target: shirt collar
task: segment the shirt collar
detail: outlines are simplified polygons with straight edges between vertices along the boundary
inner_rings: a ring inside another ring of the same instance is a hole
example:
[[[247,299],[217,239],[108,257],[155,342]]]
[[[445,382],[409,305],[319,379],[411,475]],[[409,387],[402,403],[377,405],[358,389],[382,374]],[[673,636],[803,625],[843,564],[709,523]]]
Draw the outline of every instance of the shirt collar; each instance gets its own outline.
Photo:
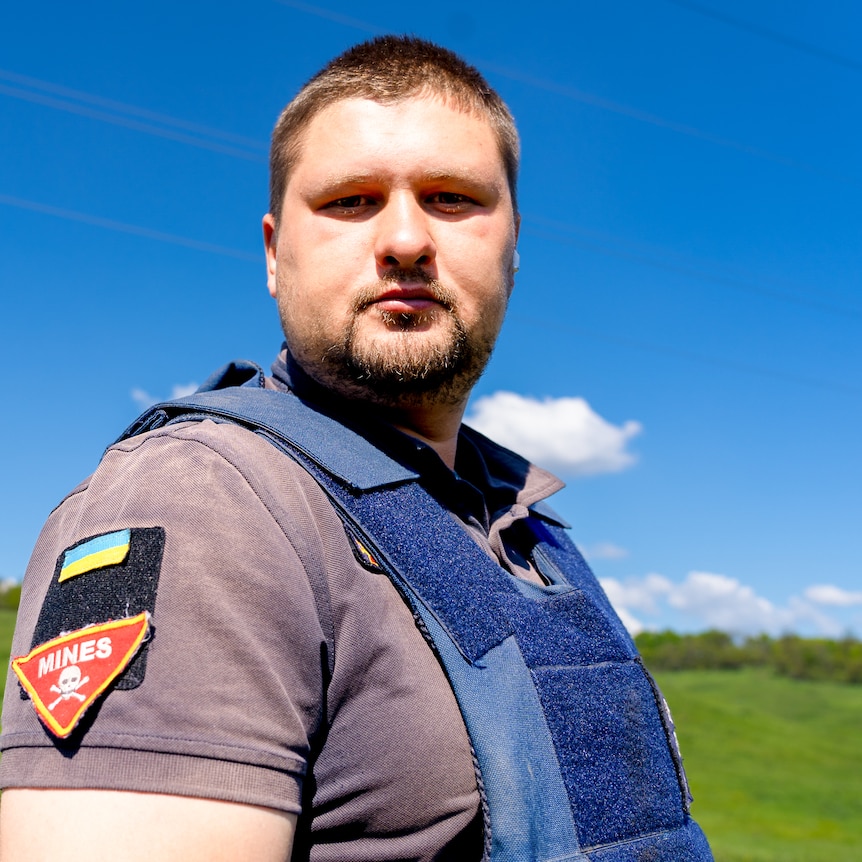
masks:
[[[489,521],[513,506],[534,507],[545,517],[563,523],[551,510],[535,505],[563,487],[564,483],[555,476],[465,425],[461,425],[454,474],[443,462],[431,446],[381,421],[368,417],[366,410],[360,418],[354,403],[334,393],[317,382],[302,369],[284,344],[272,367],[272,376],[267,383],[273,388],[292,391],[302,399],[310,402],[318,409],[357,431],[392,458],[419,475],[423,486],[447,508],[461,515],[472,515],[487,528]]]

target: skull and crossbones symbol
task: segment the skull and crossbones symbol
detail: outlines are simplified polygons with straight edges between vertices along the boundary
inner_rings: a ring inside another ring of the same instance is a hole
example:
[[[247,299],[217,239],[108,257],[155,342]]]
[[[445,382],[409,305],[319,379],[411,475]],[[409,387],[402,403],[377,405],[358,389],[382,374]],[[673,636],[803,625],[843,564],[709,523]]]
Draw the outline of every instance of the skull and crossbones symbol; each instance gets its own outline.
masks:
[[[53,711],[56,706],[62,701],[67,701],[71,698],[75,698],[83,703],[85,696],[79,693],[78,689],[90,680],[88,676],[82,678],[80,668],[76,665],[70,665],[63,669],[58,680],[58,685],[51,685],[50,689],[59,695],[56,700],[48,706],[49,711]]]

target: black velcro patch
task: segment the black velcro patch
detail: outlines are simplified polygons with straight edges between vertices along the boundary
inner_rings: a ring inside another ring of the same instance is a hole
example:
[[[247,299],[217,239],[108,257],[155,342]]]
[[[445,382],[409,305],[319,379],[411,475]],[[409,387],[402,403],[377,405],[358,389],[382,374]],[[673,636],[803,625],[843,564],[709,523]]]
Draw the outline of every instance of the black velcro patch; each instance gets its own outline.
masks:
[[[120,563],[84,571],[60,581],[65,559],[77,548],[100,537],[89,537],[66,549],[57,560],[55,570],[34,630],[31,649],[60,635],[90,625],[132,617],[145,611],[153,613],[165,542],[165,531],[163,527],[131,528],[127,555]],[[115,689],[127,690],[135,688],[144,681],[148,643],[147,641],[113,685]]]

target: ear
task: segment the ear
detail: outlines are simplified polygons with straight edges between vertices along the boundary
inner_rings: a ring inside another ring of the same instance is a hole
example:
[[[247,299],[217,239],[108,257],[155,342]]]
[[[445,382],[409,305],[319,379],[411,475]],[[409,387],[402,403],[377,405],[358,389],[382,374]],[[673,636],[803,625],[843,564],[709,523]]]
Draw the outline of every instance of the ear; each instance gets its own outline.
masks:
[[[514,238],[512,258],[510,269],[509,282],[509,287],[508,292],[510,297],[515,285],[515,279],[514,277],[520,266],[520,258],[517,246],[520,231],[521,221],[520,213],[516,213],[514,219]]]
[[[268,213],[263,217],[262,224],[266,259],[267,277],[267,285],[270,295],[275,299],[277,295],[276,273],[277,253],[277,232],[275,220],[272,214]]]

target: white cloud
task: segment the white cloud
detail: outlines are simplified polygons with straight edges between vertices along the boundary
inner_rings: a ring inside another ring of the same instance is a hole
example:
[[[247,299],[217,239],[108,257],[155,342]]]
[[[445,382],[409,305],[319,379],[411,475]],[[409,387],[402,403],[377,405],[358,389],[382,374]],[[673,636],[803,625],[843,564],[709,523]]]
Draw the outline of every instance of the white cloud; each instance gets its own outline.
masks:
[[[702,620],[708,628],[716,628],[730,633],[739,634],[780,630],[792,621],[792,615],[775,607],[770,601],[757,595],[751,587],[744,585],[735,579],[724,575],[696,571],[690,573],[684,582],[673,590],[668,597],[668,603],[671,607]]]
[[[144,390],[136,387],[131,390],[131,397],[142,411],[163,400],[169,400],[159,397],[155,397],[151,395]],[[179,398],[194,393],[198,387],[197,383],[191,382],[187,384],[175,384],[172,389],[169,399]]]
[[[815,600],[809,593],[831,597],[856,595],[836,588],[827,593],[816,587],[806,590],[805,599],[791,595],[784,605],[780,606],[757,594],[753,588],[725,575],[693,570],[681,583],[675,583],[660,575],[649,574],[641,578],[631,578],[623,582],[613,579],[602,579],[601,583],[624,623],[633,635],[647,629],[670,627],[691,630],[717,629],[739,636],[767,633],[775,636],[786,632],[806,629],[823,636],[838,637],[847,629],[841,622],[812,604]]]
[[[634,615],[633,610],[653,616],[660,611],[658,600],[668,595],[673,588],[673,583],[659,574],[650,574],[640,579],[629,579],[623,582],[612,578],[600,579],[601,584],[628,631],[634,636],[650,626]]]
[[[674,588],[673,582],[658,574],[649,574],[643,578],[631,578],[623,582],[615,579],[602,579],[601,583],[612,602],[628,608],[642,611],[653,614],[658,612],[658,599],[668,596]]]
[[[132,398],[141,410],[145,410],[149,407],[158,402],[159,399],[152,397],[145,391],[139,388],[133,388],[130,393]]]
[[[184,397],[192,394],[197,391],[199,384],[195,382],[190,382],[186,384],[175,384],[172,388],[171,397],[172,399]]]
[[[615,426],[597,414],[584,399],[577,397],[534,399],[510,392],[501,391],[476,400],[466,421],[475,429],[542,466],[572,476],[577,476],[620,471],[632,465],[636,459],[626,448],[629,441],[641,432],[642,426],[636,421],[627,421],[621,426]]]
[[[808,600],[817,604],[841,607],[847,607],[855,605],[862,605],[862,592],[852,592],[833,585],[821,584],[823,585],[813,585],[805,590],[804,595]]]
[[[589,560],[618,560],[626,558],[629,554],[628,550],[610,542],[600,542],[593,545],[581,549],[585,557]]]

